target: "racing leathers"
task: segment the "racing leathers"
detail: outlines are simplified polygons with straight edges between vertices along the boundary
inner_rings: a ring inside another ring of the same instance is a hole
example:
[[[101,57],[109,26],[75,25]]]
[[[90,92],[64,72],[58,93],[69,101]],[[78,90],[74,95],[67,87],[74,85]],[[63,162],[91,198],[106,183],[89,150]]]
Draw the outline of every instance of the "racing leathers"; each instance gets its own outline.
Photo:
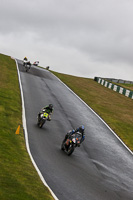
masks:
[[[53,107],[51,103],[50,105],[43,107],[38,114],[38,121],[40,119],[40,115],[44,113],[44,112],[48,113],[48,121],[52,120],[51,119],[51,115],[53,112]]]
[[[82,134],[81,141],[80,139],[80,144],[84,141],[85,137],[84,128],[84,126],[80,126],[79,128],[75,129],[69,131],[65,136],[64,142],[72,136],[70,135],[74,135],[73,134],[78,132]],[[80,145],[79,144],[79,146],[80,146]]]

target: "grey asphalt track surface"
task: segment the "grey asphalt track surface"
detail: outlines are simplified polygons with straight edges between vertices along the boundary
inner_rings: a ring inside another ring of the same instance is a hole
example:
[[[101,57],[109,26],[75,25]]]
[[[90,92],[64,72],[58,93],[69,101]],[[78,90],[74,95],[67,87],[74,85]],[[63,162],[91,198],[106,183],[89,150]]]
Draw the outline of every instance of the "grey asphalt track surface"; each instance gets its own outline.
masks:
[[[32,66],[30,71],[27,73],[22,65],[22,61],[18,61],[18,65],[24,94],[24,100],[25,104],[27,125],[29,140],[30,151],[38,167],[47,183],[59,200],[133,200],[133,156],[115,136],[111,131],[86,105],[52,74],[48,71],[44,69],[40,69]],[[80,148],[76,148],[71,156],[67,156],[60,148],[65,135],[70,129],[76,128],[82,124],[85,126],[86,132],[85,130],[86,137]],[[54,104],[54,111],[51,122],[47,121],[43,128],[41,129],[37,127],[37,114],[42,107],[50,103]]]

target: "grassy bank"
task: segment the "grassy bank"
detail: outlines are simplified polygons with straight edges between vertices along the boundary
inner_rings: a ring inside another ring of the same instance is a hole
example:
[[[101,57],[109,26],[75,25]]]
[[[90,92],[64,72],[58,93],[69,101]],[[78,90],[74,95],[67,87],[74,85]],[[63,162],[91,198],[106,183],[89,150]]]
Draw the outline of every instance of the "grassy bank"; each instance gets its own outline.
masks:
[[[50,194],[47,188],[43,184],[40,179],[32,164],[28,154],[26,150],[23,132],[22,125],[22,113],[21,100],[18,79],[16,65],[14,60],[7,56],[0,54],[0,199],[3,200],[43,200],[41,199],[49,200],[53,199]],[[21,125],[20,134],[18,135],[15,134],[18,125]]]
[[[77,95],[83,99],[94,111],[99,114],[103,120],[107,123],[124,142],[133,152],[133,100],[122,95],[109,89],[104,87],[96,82],[92,79],[82,78],[77,77],[63,74],[55,72],[52,72],[74,91]],[[131,86],[128,87],[132,88],[132,86],[130,87]]]
[[[118,85],[125,88],[125,89],[129,89],[129,90],[133,91],[133,84],[119,84],[121,83],[117,84]]]

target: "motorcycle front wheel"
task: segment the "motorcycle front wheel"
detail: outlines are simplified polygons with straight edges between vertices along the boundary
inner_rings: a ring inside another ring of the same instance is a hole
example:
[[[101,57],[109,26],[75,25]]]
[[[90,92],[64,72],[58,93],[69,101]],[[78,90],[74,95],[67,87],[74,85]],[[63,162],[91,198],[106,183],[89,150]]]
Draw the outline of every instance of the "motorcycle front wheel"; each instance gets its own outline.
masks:
[[[61,149],[62,150],[64,151],[65,150],[64,146],[64,142],[62,142]]]
[[[47,120],[42,120],[38,123],[38,127],[41,128],[42,128],[42,127],[46,121]]]
[[[69,147],[67,153],[68,157],[69,156],[73,153],[74,149],[75,149],[73,145]]]

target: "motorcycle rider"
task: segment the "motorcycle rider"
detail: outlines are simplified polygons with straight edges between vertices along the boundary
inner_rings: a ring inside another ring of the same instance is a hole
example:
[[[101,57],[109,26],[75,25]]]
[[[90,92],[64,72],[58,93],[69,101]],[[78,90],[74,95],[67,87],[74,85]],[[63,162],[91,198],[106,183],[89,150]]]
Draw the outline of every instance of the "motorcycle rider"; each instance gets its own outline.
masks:
[[[30,70],[31,66],[30,60],[29,62],[27,57],[24,57],[23,62],[23,66],[24,66],[28,65]]]
[[[48,121],[51,121],[51,114],[53,113],[53,109],[54,109],[52,104],[49,104],[49,105],[42,108],[38,114],[38,121],[40,119],[40,115],[44,113],[44,112],[48,113]]]
[[[29,61],[27,61],[27,65],[29,65],[29,70],[31,67],[31,62]]]
[[[84,141],[85,137],[84,129],[85,131],[85,129],[83,125],[81,125],[81,126],[75,129],[69,131],[65,136],[64,142],[70,137],[72,136],[70,135],[74,135],[73,134],[78,132],[82,134],[82,137],[80,141],[80,144]],[[78,146],[80,146],[79,144]]]
[[[28,61],[27,57],[24,57],[24,60],[27,61]]]

